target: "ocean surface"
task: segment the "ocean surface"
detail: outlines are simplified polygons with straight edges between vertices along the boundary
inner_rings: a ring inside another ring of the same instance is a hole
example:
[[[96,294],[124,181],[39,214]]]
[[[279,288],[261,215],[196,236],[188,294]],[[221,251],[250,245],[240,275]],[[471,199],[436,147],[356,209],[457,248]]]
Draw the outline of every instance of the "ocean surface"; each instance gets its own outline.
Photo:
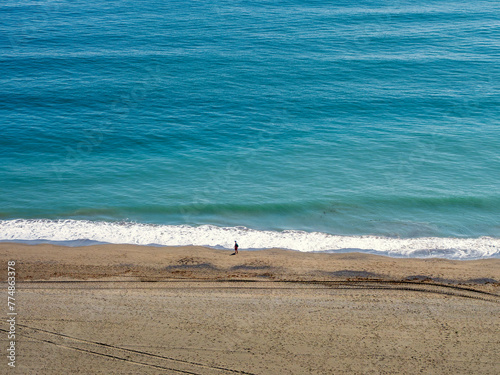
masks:
[[[204,245],[229,249],[237,239],[242,250],[280,247],[304,251],[360,251],[398,256],[468,259],[500,256],[500,3],[496,0],[343,1],[329,2],[307,0],[273,1],[204,0],[84,1],[1,1],[0,9],[0,241],[56,242],[70,245],[100,242],[166,245]]]

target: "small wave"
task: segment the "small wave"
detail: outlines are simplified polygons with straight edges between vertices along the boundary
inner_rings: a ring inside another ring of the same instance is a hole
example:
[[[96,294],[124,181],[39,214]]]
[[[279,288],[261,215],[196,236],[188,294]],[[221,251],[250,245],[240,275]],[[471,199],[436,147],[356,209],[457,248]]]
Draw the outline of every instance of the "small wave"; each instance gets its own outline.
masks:
[[[442,257],[450,259],[471,259],[500,257],[500,239],[491,237],[469,238],[443,238],[433,237],[400,239],[377,236],[340,236],[317,232],[308,232],[291,230],[283,231],[265,231],[255,230],[244,227],[221,227],[206,225],[195,227],[184,225],[158,225],[127,222],[108,222],[69,220],[0,220],[0,241],[48,241],[54,243],[81,241],[120,244],[179,246],[193,245],[220,248],[231,248],[237,239],[242,249],[258,249],[281,248],[306,252],[323,251],[334,252],[357,251],[399,257]]]
[[[136,214],[187,214],[219,214],[223,213],[254,214],[270,214],[295,212],[304,212],[311,210],[323,211],[328,209],[337,204],[310,201],[300,202],[284,203],[277,202],[275,203],[253,204],[242,204],[206,203],[202,202],[183,205],[174,205],[170,206],[156,205],[129,206],[118,208],[104,208],[80,209],[65,213],[68,217],[80,215],[82,216],[103,215],[111,216],[124,213],[133,215]]]

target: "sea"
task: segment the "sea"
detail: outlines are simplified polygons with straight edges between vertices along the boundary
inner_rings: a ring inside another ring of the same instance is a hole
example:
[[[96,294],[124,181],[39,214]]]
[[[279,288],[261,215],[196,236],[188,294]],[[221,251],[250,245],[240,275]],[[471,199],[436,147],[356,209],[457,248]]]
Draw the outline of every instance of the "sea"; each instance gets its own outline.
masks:
[[[363,0],[359,1],[275,0],[161,0],[64,0],[26,1],[3,0],[0,4],[0,241],[54,243],[70,246],[109,243],[165,246],[197,245],[229,250],[237,240],[242,251],[277,247],[300,251],[344,252],[355,251],[398,257],[440,257],[450,259],[500,258],[500,3],[496,0]]]

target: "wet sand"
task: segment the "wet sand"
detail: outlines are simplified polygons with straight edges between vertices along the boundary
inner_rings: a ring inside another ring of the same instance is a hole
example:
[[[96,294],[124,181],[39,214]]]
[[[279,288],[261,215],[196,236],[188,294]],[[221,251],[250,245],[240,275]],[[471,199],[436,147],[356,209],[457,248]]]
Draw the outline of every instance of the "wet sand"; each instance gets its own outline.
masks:
[[[10,373],[51,374],[175,374],[179,373],[202,374],[378,374],[382,373],[429,374],[500,374],[500,259],[469,261],[452,261],[441,259],[397,259],[356,253],[338,254],[311,254],[280,250],[242,251],[234,257],[227,251],[197,247],[175,248],[108,245],[74,248],[46,245],[27,245],[3,243],[0,247],[0,258],[4,266],[2,280],[6,280],[7,260],[16,260],[17,302],[16,368]],[[0,334],[2,346],[7,348],[7,325],[4,318]],[[0,367],[7,368],[6,358]]]

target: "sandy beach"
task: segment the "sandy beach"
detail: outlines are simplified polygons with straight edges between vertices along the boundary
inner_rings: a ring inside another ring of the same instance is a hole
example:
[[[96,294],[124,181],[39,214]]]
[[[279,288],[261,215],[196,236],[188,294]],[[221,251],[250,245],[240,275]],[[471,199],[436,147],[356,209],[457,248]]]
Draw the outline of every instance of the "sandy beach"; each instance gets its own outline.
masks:
[[[500,259],[457,261],[441,259],[402,259],[355,253],[337,254],[303,253],[276,249],[261,251],[242,251],[234,257],[229,251],[195,247],[149,247],[126,245],[102,245],[74,248],[49,245],[30,245],[2,243],[0,248],[2,287],[6,296],[7,261],[16,261],[16,367],[8,371],[18,374],[228,374],[232,373],[255,374],[494,374],[500,373]],[[4,318],[1,327],[1,346],[8,348],[8,325]],[[1,368],[8,367],[5,356]]]

